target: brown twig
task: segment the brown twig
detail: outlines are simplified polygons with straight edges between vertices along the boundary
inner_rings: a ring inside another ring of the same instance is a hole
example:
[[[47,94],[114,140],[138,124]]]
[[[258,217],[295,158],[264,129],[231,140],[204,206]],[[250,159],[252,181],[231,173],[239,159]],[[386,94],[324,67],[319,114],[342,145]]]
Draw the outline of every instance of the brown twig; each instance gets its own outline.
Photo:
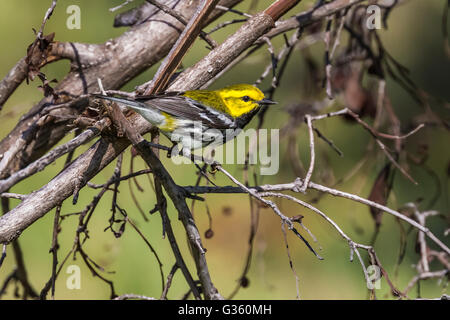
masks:
[[[58,260],[57,255],[58,246],[59,246],[57,238],[59,231],[60,216],[61,210],[61,206],[58,206],[55,213],[52,240],[52,244],[50,250],[52,254],[52,265],[51,286],[51,296],[53,300],[55,297],[56,271],[57,269]]]
[[[160,92],[163,92],[168,84],[172,75],[180,64],[184,56],[192,45],[197,36],[200,34],[204,19],[210,14],[219,0],[203,0],[201,4],[188,23],[177,41],[172,48],[168,55],[159,68],[152,81],[144,91],[144,95],[149,95]]]
[[[0,83],[0,112],[4,104],[12,94],[19,85],[26,79],[28,72],[28,68],[27,57],[24,57],[12,68],[6,76]],[[38,42],[42,40],[43,31],[46,23],[52,14],[56,6],[57,0],[53,0],[51,5],[47,10],[40,28],[36,35],[36,39],[31,46],[33,45],[37,45]]]
[[[186,19],[180,14],[179,14],[174,10],[173,10],[168,6],[155,0],[145,0],[149,3],[150,3],[162,11],[170,15],[179,21],[184,25],[187,27],[188,23]],[[202,39],[212,48],[215,48],[218,44],[204,32],[200,30],[199,36]],[[207,16],[206,14],[205,17]]]
[[[300,299],[299,278],[294,266],[291,256],[288,243],[286,230],[285,229],[285,224],[286,223],[282,222],[282,231],[286,249],[287,254],[289,262],[290,267],[295,278],[296,284],[297,299],[300,300]]]
[[[177,264],[174,264],[167,278],[166,284],[164,285],[162,294],[161,295],[160,300],[166,300],[167,298],[168,291],[172,283],[172,280],[175,274],[178,269],[179,268]]]
[[[159,256],[154,248],[149,241],[142,232],[131,219],[127,216],[124,217],[126,223],[127,221],[138,234],[147,246],[157,260],[159,266],[162,284],[162,288],[164,288],[164,278],[163,265],[161,260]]]
[[[264,13],[272,17],[273,20],[276,21],[281,17],[288,11],[300,2],[302,0],[278,0],[265,10]]]
[[[137,176],[144,175],[142,174],[147,174],[152,172],[151,169],[142,169],[144,170],[140,170],[118,178],[121,181],[128,180]],[[95,184],[88,182],[87,185],[92,188],[95,189],[103,188],[104,187],[108,187],[116,182],[116,179],[115,179],[102,184]]]

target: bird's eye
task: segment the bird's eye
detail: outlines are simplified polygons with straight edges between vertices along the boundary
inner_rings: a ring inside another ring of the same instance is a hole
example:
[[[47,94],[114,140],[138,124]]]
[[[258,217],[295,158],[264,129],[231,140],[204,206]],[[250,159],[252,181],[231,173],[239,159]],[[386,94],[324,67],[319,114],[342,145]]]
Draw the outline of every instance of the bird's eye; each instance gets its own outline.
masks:
[[[245,102],[247,102],[251,99],[250,98],[249,96],[246,96],[242,97],[242,100]]]

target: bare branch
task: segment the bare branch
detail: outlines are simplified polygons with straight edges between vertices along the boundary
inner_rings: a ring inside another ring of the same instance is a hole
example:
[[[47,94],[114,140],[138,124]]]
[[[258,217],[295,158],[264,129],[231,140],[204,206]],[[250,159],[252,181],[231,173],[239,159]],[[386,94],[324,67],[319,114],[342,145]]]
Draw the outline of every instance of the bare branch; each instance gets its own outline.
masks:
[[[290,230],[301,239],[310,250],[319,260],[323,259],[310,245],[300,234],[294,227],[291,219],[285,216],[279,209],[276,204],[271,201],[265,199],[261,196],[253,189],[248,188],[240,182],[234,177],[219,165],[214,163],[214,168],[225,174],[226,176],[236,184],[244,191],[248,193],[252,196],[265,204],[271,208],[280,218],[282,222],[287,225],[289,230]]]
[[[57,159],[65,154],[70,152],[85,143],[91,140],[96,136],[100,134],[103,129],[110,125],[110,119],[104,118],[96,123],[85,131],[68,142],[54,149],[44,156],[29,165],[23,169],[14,173],[6,179],[0,181],[0,192],[4,192],[20,181],[42,170]]]
[[[144,95],[149,95],[154,93],[163,92],[167,85],[172,75],[180,64],[184,55],[193,44],[194,41],[201,31],[203,21],[212,11],[219,0],[204,0],[193,15],[191,19],[174,45],[166,58],[162,63],[152,81],[144,91]]]
[[[27,195],[24,195],[15,193],[11,193],[3,192],[5,193],[1,193],[0,196],[2,198],[12,198],[22,200],[26,199]]]
[[[370,206],[392,215],[406,222],[417,229],[423,232],[444,251],[448,254],[450,254],[450,249],[431,232],[428,228],[424,227],[415,221],[401,213],[387,207],[353,194],[330,188],[310,181],[308,187],[309,188],[335,196],[344,198]],[[255,187],[248,187],[249,190],[253,192],[289,191],[299,192],[303,181],[298,177],[295,182],[291,183],[270,185],[263,185]],[[247,191],[242,191],[242,188],[238,187],[238,188],[230,186],[222,187],[199,186],[197,187],[183,187],[188,193],[241,193]]]

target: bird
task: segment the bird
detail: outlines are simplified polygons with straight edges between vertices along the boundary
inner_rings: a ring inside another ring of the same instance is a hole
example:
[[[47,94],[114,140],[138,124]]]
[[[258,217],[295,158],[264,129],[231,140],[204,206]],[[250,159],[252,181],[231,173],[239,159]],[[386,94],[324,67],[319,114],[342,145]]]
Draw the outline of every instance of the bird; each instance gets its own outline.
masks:
[[[146,96],[138,96],[133,99],[121,98],[98,94],[93,94],[97,98],[112,101],[130,108],[138,113],[146,120],[156,127],[176,145],[181,142],[183,150],[193,150],[213,144],[220,145],[237,136],[264,105],[272,105],[278,103],[265,98],[263,92],[255,86],[247,84],[236,84],[215,90],[193,90],[181,92],[168,92],[161,94]]]

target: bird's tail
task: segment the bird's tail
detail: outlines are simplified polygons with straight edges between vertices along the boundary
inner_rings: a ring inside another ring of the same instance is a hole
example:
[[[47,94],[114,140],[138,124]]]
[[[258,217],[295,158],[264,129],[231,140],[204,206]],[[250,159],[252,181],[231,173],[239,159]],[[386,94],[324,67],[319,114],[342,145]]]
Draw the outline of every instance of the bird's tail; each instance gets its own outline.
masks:
[[[119,103],[124,105],[136,111],[148,121],[154,125],[159,126],[164,123],[166,120],[165,116],[161,114],[158,110],[142,102],[124,98],[120,98],[112,97],[104,95],[97,94],[93,94],[94,97],[111,101]]]
[[[136,101],[129,99],[123,98],[119,98],[98,94],[92,94],[92,96],[98,98],[107,100],[115,102],[126,105],[127,106],[138,111],[148,111],[149,109],[147,105],[141,102]]]

